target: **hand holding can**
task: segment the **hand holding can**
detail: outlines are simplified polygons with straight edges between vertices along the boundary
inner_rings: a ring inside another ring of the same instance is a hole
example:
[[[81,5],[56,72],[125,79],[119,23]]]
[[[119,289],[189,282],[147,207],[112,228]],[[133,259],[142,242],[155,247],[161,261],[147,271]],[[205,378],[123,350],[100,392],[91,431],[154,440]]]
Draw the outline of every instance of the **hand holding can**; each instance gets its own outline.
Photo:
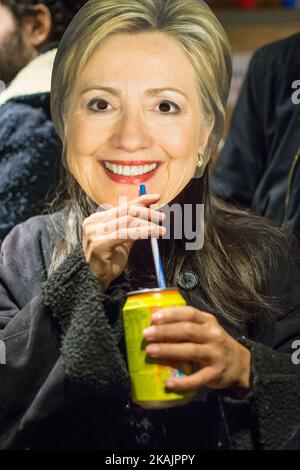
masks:
[[[146,352],[146,343],[143,333],[145,329],[151,326],[151,319],[153,314],[161,309],[175,307],[185,306],[186,302],[179,292],[177,288],[171,288],[161,289],[147,289],[130,293],[124,306],[123,312],[126,346],[132,393],[132,398],[134,402],[144,408],[152,409],[163,408],[178,406],[188,403],[194,396],[196,392],[178,393],[169,390],[166,386],[167,381],[182,375],[188,375],[193,373],[193,363],[183,363],[181,369],[175,367],[170,364],[163,364],[150,358]]]

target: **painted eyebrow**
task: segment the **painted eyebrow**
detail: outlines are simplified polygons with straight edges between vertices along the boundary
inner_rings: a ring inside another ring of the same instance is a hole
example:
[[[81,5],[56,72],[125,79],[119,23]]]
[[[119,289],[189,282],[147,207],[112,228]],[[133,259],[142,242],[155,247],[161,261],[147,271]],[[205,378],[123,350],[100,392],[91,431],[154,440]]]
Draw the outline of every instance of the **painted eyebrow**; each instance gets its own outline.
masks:
[[[96,90],[105,91],[114,95],[118,97],[118,96],[122,95],[121,90],[110,87],[102,87],[92,85],[82,90],[81,94],[83,94],[92,90]],[[155,95],[165,91],[172,91],[180,94],[183,96],[187,99],[188,99],[186,95],[180,90],[176,88],[172,87],[162,87],[164,88],[159,88],[147,89],[146,91],[146,95],[149,96],[155,96]]]

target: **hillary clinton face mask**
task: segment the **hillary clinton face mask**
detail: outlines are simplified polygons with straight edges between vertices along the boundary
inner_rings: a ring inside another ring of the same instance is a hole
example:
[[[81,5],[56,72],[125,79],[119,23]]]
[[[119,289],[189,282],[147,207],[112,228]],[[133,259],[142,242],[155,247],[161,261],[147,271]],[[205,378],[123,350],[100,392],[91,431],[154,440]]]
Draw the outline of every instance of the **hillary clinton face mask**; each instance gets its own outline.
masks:
[[[132,199],[138,197],[140,184],[146,184],[147,194],[160,193],[159,207],[170,202],[185,188],[192,178],[201,178],[207,163],[204,156],[212,126],[207,125],[200,107],[195,74],[192,64],[180,45],[174,38],[162,32],[146,32],[138,34],[116,34],[106,38],[93,54],[77,78],[69,100],[68,109],[65,115],[65,137],[67,148],[66,153],[68,168],[88,196],[98,205],[105,204],[119,205],[120,195]]]

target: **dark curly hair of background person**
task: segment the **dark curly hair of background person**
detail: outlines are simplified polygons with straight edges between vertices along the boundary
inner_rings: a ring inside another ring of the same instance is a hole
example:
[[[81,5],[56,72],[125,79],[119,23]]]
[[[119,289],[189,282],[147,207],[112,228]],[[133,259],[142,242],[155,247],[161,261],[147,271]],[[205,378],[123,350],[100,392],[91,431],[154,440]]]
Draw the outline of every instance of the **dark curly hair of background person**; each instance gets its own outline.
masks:
[[[0,4],[1,4],[9,8],[17,20],[20,20],[25,15],[31,14],[33,6],[41,3],[47,6],[51,13],[53,24],[51,39],[53,41],[59,41],[63,35],[68,25],[74,16],[87,1],[87,0],[37,0],[0,0]]]

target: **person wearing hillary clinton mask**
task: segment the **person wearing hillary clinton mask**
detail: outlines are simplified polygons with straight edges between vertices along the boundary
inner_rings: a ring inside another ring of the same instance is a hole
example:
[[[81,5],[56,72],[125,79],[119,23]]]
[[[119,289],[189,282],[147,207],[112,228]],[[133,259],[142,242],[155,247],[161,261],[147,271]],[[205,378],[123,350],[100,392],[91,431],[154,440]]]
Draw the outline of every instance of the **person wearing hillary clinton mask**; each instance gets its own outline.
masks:
[[[64,205],[50,215],[32,219],[17,228],[4,242],[0,279],[1,340],[7,341],[8,368],[2,370],[0,398],[4,410],[0,425],[0,442],[3,448],[78,448],[173,450],[231,448],[246,449],[281,448],[289,444],[300,422],[300,384],[296,365],[291,361],[293,348],[300,337],[299,318],[300,313],[298,247],[286,234],[265,220],[222,203],[210,191],[210,172],[212,159],[222,135],[231,75],[231,51],[225,31],[207,5],[202,0],[90,0],[73,19],[59,46],[52,75],[51,110],[54,125],[63,144],[62,162],[64,167],[63,189],[69,192]],[[157,237],[168,287],[178,286],[188,306],[168,309],[153,317],[151,327],[144,331],[147,357],[155,362],[179,364],[191,361],[196,367],[191,375],[178,377],[166,383],[166,389],[180,393],[195,392],[195,400],[183,406],[166,410],[145,410],[133,403],[131,398],[121,311],[129,291],[156,286],[150,239]],[[180,207],[204,205],[204,244],[199,248],[187,249],[185,237],[166,236],[165,209],[176,202]],[[147,194],[139,197],[140,184],[146,184]],[[9,391],[20,389],[28,391],[22,397]]]

